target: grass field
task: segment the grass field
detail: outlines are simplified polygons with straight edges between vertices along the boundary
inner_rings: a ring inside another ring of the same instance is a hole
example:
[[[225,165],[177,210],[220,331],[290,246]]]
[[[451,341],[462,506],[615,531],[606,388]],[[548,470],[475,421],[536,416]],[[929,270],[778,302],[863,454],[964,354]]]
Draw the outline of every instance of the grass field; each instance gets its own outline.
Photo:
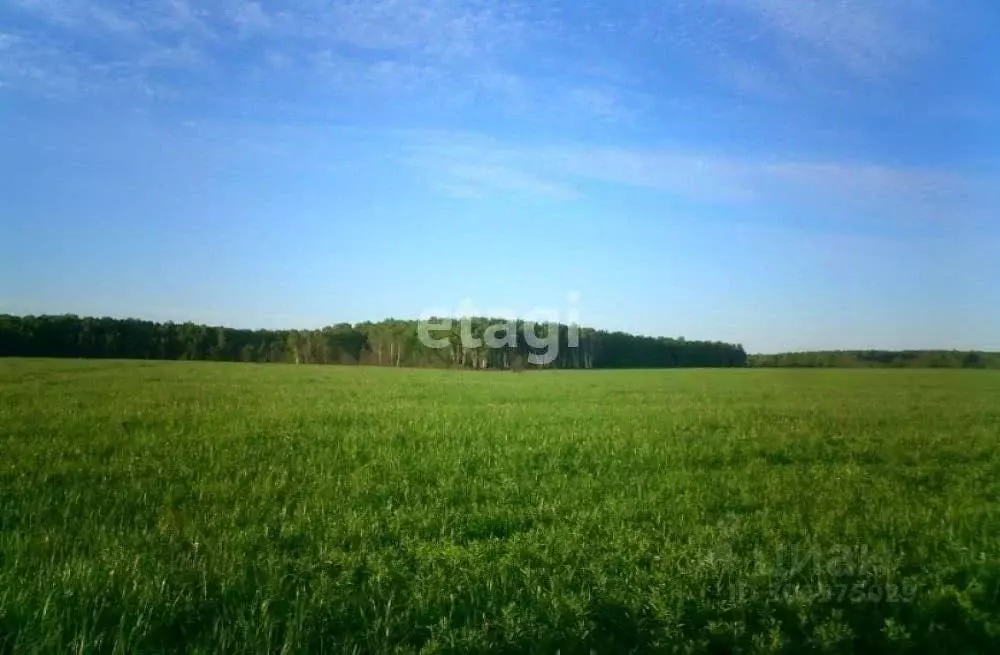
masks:
[[[981,371],[688,370],[491,373],[208,363],[0,360],[0,651],[93,652],[591,652],[1000,652],[1000,374]]]

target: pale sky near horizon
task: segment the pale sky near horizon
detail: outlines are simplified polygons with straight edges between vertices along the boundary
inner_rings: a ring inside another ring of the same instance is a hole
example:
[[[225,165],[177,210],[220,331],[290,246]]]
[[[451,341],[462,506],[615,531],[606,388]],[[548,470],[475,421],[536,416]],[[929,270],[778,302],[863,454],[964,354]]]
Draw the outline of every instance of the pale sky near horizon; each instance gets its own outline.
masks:
[[[256,327],[301,327],[472,310],[526,316],[543,307],[592,327],[742,343],[751,352],[843,348],[1000,348],[1000,190],[1000,5],[988,0],[739,0],[598,2],[410,0],[291,0],[280,2],[165,0],[8,0],[0,10],[0,313],[77,313]]]

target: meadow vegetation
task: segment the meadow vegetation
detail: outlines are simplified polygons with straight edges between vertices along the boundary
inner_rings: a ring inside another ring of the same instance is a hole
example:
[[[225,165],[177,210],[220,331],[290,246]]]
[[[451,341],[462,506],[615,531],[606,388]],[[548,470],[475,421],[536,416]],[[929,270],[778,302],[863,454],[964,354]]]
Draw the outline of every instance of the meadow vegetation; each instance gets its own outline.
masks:
[[[694,370],[489,372],[223,363],[0,359],[0,652],[679,652],[1000,652],[1000,373],[964,370]]]

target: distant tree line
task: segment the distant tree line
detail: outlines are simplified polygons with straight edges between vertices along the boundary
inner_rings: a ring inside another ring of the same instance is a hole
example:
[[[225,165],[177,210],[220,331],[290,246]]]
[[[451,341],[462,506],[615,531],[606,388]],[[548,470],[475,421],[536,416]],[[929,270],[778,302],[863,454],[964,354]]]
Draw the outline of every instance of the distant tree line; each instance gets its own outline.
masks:
[[[45,316],[23,316],[0,315],[0,356],[114,358],[302,363],[307,364],[360,364],[390,366],[491,369],[516,369],[533,367],[532,358],[550,350],[555,356],[540,366],[548,368],[583,368],[743,367],[748,357],[742,346],[727,343],[643,336],[564,325],[549,327],[486,317],[473,318],[464,326],[457,320],[447,329],[431,333],[445,347],[430,347],[420,336],[417,321],[393,319],[355,324],[341,323],[315,330],[249,330],[184,323],[159,323],[135,319],[83,318],[73,315]],[[494,328],[499,323],[507,323],[517,338]],[[525,339],[526,330],[531,330],[537,340]],[[492,345],[499,338],[507,343],[501,346]]]
[[[499,348],[489,345],[488,336],[510,336],[489,331],[505,319],[479,317],[471,319],[465,328],[478,346],[467,346],[462,324],[456,319],[448,330],[432,332],[433,338],[446,340],[446,348],[429,347],[420,337],[417,321],[392,319],[354,324],[341,323],[315,330],[246,330],[186,323],[159,323],[134,319],[83,318],[72,315],[20,317],[0,314],[0,356],[23,356],[267,362],[319,364],[360,364],[390,366],[492,369],[515,369],[531,367],[530,357],[557,343],[556,355],[545,368],[783,367],[790,368],[962,368],[1000,369],[1000,353],[976,351],[907,350],[821,351],[747,355],[742,346],[719,342],[643,336],[558,324],[557,337],[547,335],[547,326],[538,325],[533,333],[551,339],[550,345],[530,345],[523,335],[532,327],[521,320],[508,322],[517,337]],[[579,347],[569,347],[573,336]]]
[[[1000,352],[966,351],[920,350],[891,351],[879,350],[853,351],[821,351],[750,355],[748,359],[748,366],[755,367],[849,368],[963,368],[1000,369]]]

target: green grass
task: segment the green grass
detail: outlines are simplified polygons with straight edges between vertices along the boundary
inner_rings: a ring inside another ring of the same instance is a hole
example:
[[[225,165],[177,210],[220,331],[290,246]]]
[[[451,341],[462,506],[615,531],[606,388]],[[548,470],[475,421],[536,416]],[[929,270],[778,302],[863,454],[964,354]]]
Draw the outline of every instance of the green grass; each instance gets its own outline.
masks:
[[[1000,374],[980,371],[872,371],[763,370],[489,373],[207,363],[2,360],[0,364],[0,651],[19,652],[591,652],[1000,652]]]

